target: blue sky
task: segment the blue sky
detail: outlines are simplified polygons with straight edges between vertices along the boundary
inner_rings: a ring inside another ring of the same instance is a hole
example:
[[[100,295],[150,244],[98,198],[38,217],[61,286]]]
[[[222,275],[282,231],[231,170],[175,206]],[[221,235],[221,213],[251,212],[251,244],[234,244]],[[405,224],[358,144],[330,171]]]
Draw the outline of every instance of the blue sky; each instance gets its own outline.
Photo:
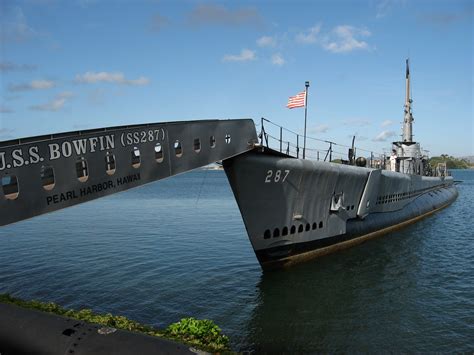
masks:
[[[306,80],[310,81],[308,105],[308,124],[310,135],[350,145],[351,135],[356,135],[356,145],[375,151],[390,147],[390,142],[398,139],[403,118],[405,58],[410,56],[411,66],[415,139],[432,154],[474,155],[473,100],[473,1],[374,0],[362,1],[149,1],[39,0],[1,1],[0,120],[0,140],[65,131],[118,125],[209,118],[266,118],[299,132],[303,131],[304,109],[286,109],[287,97],[302,91]]]

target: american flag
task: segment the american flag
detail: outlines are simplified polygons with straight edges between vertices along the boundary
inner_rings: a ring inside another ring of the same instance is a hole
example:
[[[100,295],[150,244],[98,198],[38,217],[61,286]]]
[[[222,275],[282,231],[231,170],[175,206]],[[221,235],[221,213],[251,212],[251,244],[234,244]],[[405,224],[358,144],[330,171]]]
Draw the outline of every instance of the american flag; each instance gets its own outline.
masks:
[[[301,92],[297,94],[297,95],[289,97],[288,104],[285,106],[290,109],[294,108],[303,107],[305,106],[305,98],[306,94],[305,92]]]

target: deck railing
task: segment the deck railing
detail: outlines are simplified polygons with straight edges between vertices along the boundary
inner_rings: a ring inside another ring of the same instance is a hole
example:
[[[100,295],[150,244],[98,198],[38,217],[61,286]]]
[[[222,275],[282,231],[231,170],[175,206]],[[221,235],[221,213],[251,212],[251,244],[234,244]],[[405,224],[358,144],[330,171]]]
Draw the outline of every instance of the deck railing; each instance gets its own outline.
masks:
[[[317,160],[350,164],[349,149],[351,149],[353,154],[352,159],[354,162],[356,158],[356,153],[363,153],[359,155],[367,159],[367,166],[375,168],[385,168],[386,154],[376,154],[372,151],[356,147],[349,146],[332,141],[320,139],[306,136],[307,144],[306,149],[302,144],[304,136],[275,123],[263,117],[262,116],[260,124],[260,132],[259,136],[261,145],[278,151],[291,157],[299,158],[303,158],[303,149],[305,149],[305,159]],[[348,149],[346,154],[343,150]]]

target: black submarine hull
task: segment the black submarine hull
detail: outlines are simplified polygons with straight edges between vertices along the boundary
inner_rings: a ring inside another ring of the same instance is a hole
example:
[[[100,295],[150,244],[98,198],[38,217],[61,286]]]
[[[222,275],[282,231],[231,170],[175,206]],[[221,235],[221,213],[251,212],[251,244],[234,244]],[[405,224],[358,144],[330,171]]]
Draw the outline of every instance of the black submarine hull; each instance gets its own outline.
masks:
[[[279,268],[302,262],[352,246],[415,222],[451,204],[459,195],[451,176],[430,177],[317,161],[311,161],[293,158],[264,147],[259,147],[254,150],[225,161],[224,167],[245,224],[248,235],[260,265],[264,270]]]

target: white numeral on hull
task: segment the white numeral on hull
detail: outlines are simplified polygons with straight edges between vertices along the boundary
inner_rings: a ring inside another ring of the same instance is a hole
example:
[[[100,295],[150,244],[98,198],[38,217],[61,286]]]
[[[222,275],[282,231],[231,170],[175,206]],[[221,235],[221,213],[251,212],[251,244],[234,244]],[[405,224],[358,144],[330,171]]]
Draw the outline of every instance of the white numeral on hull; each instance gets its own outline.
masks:
[[[278,170],[274,171],[270,169],[267,172],[265,180],[265,183],[269,183],[274,182],[276,183],[281,182],[285,182],[285,181],[288,176],[290,172],[290,170]]]

